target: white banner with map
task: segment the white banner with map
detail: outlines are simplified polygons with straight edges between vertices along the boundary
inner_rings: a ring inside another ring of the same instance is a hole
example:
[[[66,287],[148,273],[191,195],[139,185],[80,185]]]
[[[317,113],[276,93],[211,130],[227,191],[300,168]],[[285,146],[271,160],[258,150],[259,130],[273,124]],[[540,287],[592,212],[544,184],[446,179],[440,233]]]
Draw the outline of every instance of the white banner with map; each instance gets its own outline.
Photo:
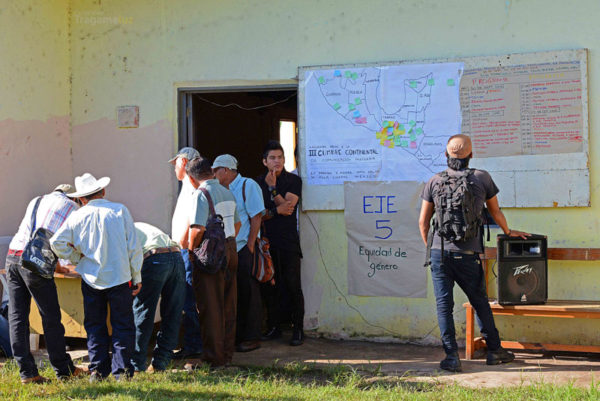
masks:
[[[432,174],[445,168],[444,150],[448,137],[461,131],[461,118],[459,90],[464,63],[435,63],[318,70],[310,71],[305,78],[306,166],[308,185],[324,185],[341,184],[345,181],[364,181],[405,180],[426,181]]]
[[[423,187],[422,183],[411,181],[400,182],[348,182],[344,184],[346,229],[348,237],[348,294],[363,296],[386,296],[424,298],[427,294],[427,277],[426,270],[423,266],[425,259],[425,246],[421,239],[418,227],[418,219],[421,202],[420,194]]]

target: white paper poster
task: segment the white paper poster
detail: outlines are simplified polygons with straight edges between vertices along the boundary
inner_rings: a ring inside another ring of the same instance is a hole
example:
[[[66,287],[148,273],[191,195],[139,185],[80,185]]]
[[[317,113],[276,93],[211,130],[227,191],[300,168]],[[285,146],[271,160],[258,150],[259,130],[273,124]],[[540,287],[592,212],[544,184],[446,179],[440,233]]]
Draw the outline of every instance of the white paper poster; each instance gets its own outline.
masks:
[[[307,180],[309,185],[322,185],[341,184],[347,181],[365,181],[404,180],[425,181],[433,174],[445,168],[444,150],[448,137],[461,132],[461,117],[459,88],[463,67],[462,63],[421,64],[318,70],[310,71],[305,79],[305,116]]]
[[[419,234],[418,221],[421,202],[420,194],[424,184],[410,181],[394,182],[348,182],[344,184],[346,229],[348,237],[348,282],[349,294],[365,296],[427,297],[427,276],[425,266],[425,247]]]

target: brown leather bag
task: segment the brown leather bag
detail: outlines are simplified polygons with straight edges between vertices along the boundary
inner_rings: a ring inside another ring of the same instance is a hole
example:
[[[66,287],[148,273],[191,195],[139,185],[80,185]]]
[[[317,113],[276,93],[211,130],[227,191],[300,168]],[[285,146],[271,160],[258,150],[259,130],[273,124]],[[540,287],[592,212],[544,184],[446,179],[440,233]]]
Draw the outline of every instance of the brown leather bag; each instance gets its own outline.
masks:
[[[261,236],[257,237],[254,250],[253,266],[251,272],[252,276],[261,283],[273,282],[275,271],[273,261],[269,250],[270,246],[269,240],[263,235],[265,230],[262,224],[261,231]],[[245,188],[246,184],[246,180],[244,180],[242,189],[243,201],[246,202]],[[247,213],[250,222],[251,216]]]

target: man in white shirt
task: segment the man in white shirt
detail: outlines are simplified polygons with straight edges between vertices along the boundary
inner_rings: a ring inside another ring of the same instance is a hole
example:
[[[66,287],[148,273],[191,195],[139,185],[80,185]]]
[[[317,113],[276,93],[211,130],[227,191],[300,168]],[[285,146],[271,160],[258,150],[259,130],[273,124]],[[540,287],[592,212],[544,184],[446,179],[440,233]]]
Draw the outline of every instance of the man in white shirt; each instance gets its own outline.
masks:
[[[201,332],[199,318],[196,306],[196,301],[192,284],[192,274],[193,270],[190,263],[187,247],[190,211],[192,207],[192,196],[195,190],[190,181],[186,173],[186,167],[189,161],[197,157],[201,157],[199,152],[195,149],[190,147],[184,147],[169,161],[174,167],[176,178],[182,183],[181,188],[173,215],[172,222],[171,238],[180,245],[182,256],[184,261],[186,284],[184,307],[183,326],[184,332],[182,349],[174,354],[174,359],[182,359],[201,356],[202,348]]]
[[[132,216],[124,205],[103,199],[110,178],[106,177],[97,180],[91,174],[87,173],[75,179],[76,192],[67,196],[80,199],[83,207],[71,214],[51,239],[52,250],[61,258],[70,260],[77,265],[76,271],[82,276],[82,291],[84,302],[84,324],[87,334],[87,341],[90,364],[91,381],[97,381],[106,377],[112,372],[116,379],[126,376],[131,377],[134,371],[130,360],[134,349],[135,337],[135,329],[133,311],[133,296],[137,295],[141,288],[141,268],[143,260],[142,249],[137,237]],[[106,322],[108,309],[107,305],[111,306],[110,320],[112,328],[112,369],[109,348],[110,339]],[[130,280],[134,288],[130,289]]]
[[[236,275],[238,262],[235,237],[241,226],[240,218],[237,212],[235,199],[232,193],[215,179],[211,169],[211,160],[198,158],[189,162],[186,169],[188,175],[193,185],[197,189],[193,196],[193,203],[190,221],[190,230],[188,248],[190,252],[199,247],[205,232],[208,220],[212,214],[210,204],[212,203],[215,214],[222,216],[226,240],[225,245],[225,252],[227,260],[227,266],[214,274],[210,274],[202,271],[198,268],[194,269],[193,283],[197,301],[198,312],[200,317],[203,346],[202,360],[214,367],[222,366],[231,362],[235,347],[237,288],[237,282]]]
[[[30,202],[17,232],[11,241],[6,259],[7,284],[9,296],[9,312],[8,317],[12,351],[19,368],[22,383],[42,383],[48,380],[40,375],[29,346],[29,336],[30,332],[29,317],[32,296],[40,312],[46,345],[51,365],[60,379],[81,374],[81,370],[74,367],[72,360],[65,348],[64,327],[61,322],[61,313],[54,279],[46,279],[22,267],[22,253],[34,229],[43,227],[55,233],[71,213],[77,209],[77,205],[65,195],[66,186],[58,186],[53,192],[41,197],[35,215],[35,227],[32,227],[32,217],[38,197]]]

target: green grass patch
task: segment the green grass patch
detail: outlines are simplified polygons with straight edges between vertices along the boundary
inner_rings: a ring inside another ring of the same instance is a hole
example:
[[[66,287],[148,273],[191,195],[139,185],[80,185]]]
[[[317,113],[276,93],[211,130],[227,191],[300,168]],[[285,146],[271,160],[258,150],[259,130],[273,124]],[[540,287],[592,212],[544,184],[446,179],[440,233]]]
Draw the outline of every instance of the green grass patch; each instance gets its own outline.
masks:
[[[490,400],[600,400],[600,389],[594,384],[587,388],[579,388],[572,385],[557,386],[545,384],[487,389],[473,389],[436,382],[423,382],[414,377],[384,376],[378,369],[361,373],[345,365],[323,368],[308,364],[292,363],[281,366],[276,363],[268,367],[235,367],[214,371],[202,368],[189,372],[180,370],[151,374],[143,373],[126,382],[116,382],[111,378],[100,383],[90,384],[86,378],[74,379],[64,383],[53,380],[50,384],[38,385],[22,385],[19,380],[18,369],[14,362],[8,362],[0,371],[0,400],[108,400],[112,401],[133,400],[277,400],[288,401],[313,400],[323,401],[336,400],[471,400],[475,401]],[[47,377],[54,378],[52,369],[46,364],[40,372]]]

